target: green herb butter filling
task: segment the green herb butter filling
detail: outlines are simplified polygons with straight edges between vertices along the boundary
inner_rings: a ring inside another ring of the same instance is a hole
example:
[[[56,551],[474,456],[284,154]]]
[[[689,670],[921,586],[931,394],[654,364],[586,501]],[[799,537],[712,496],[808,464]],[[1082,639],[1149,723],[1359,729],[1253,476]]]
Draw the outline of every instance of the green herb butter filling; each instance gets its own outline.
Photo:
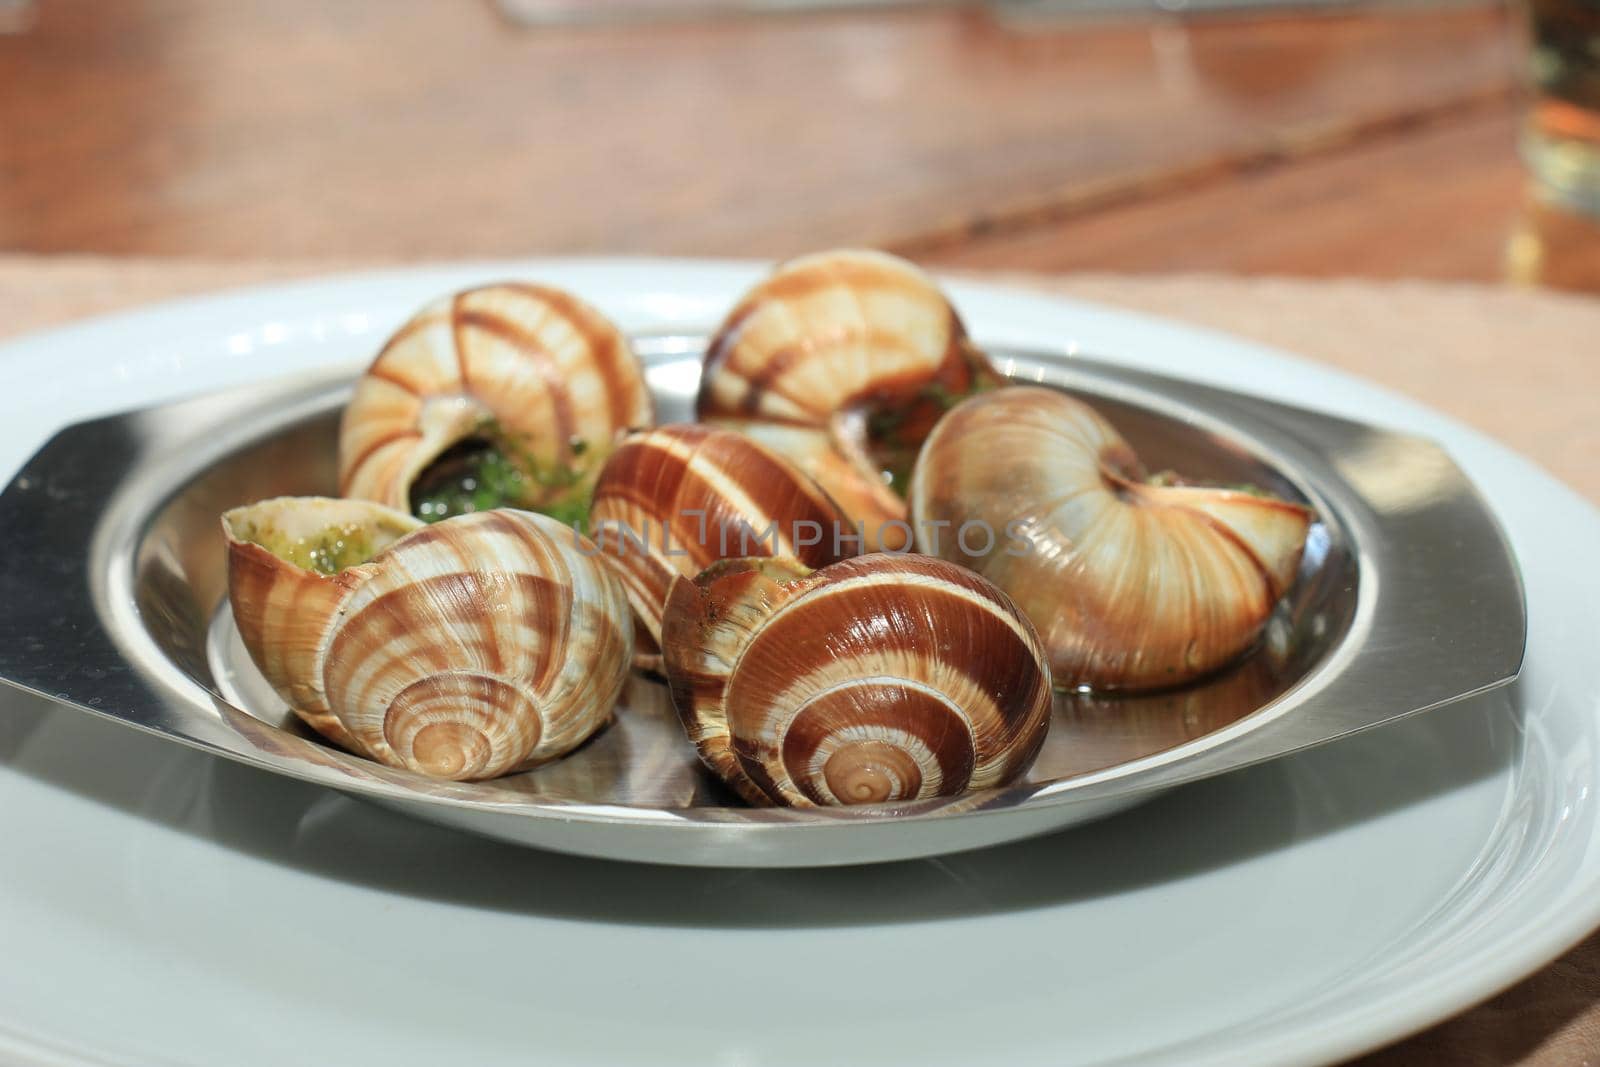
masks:
[[[235,531],[235,536],[254,545],[258,545],[287,563],[321,574],[337,574],[348,567],[356,567],[377,555],[381,547],[373,540],[373,531],[363,523],[354,522],[325,527],[312,533],[297,536],[272,523],[250,522]],[[390,536],[384,543],[395,540]]]
[[[238,534],[242,539],[261,546],[274,555],[294,565],[326,575],[332,575],[370,560],[375,552],[370,534],[360,523],[330,527],[308,537],[291,537],[276,527],[270,526],[263,528],[252,523]]]
[[[902,497],[907,492],[911,473],[922,444],[940,418],[951,409],[969,397],[993,388],[995,384],[983,376],[976,376],[967,391],[956,392],[937,382],[927,383],[908,396],[883,399],[867,406],[865,426],[867,450],[893,492]]]
[[[587,523],[594,474],[601,458],[592,454],[586,441],[574,440],[568,443],[569,465],[542,462],[495,423],[486,423],[476,435],[450,448],[424,470],[410,492],[411,513],[426,522],[502,507],[510,507],[544,513],[567,525]]]

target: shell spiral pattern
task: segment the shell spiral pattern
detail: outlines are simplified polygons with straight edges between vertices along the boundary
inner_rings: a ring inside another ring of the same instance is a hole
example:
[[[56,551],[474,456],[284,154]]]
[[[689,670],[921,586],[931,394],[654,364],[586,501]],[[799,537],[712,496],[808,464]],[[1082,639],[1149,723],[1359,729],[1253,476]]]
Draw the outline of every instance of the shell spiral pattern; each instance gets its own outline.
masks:
[[[625,337],[594,308],[557,288],[510,282],[468,290],[429,304],[390,339],[358,383],[340,424],[339,479],[342,494],[410,511],[412,490],[425,470],[453,446],[482,435],[514,451],[528,478],[529,499],[507,502],[539,509],[568,493],[585,494],[594,472],[623,433],[653,423],[653,404],[639,363]]]
[[[675,425],[629,436],[608,461],[596,484],[591,511],[593,537],[628,591],[629,600],[650,638],[659,643],[664,603],[673,576],[692,577],[723,558],[770,555],[791,557],[814,569],[855,554],[860,546],[847,517],[816,483],[778,455],[739,433],[697,425]]]
[[[625,593],[588,544],[552,518],[527,512],[497,510],[460,517],[404,533],[363,562],[326,575],[294,564],[262,533],[337,508],[367,508],[397,526],[408,518],[368,503],[289,498],[238,509],[224,516],[230,554],[230,595],[242,638],[262,673],[309,724],[339,743],[386,764],[448,779],[481,779],[506,774],[567,753],[606,722],[627,678],[632,648]]]
[[[1057,685],[1103,688],[1154,688],[1187,682],[1238,657],[1256,640],[1275,603],[1293,584],[1313,514],[1306,506],[1242,490],[1147,482],[1131,446],[1090,406],[1051,388],[1013,387],[970,399],[947,414],[927,441],[914,472],[909,496],[921,549],[982,573],[1012,597],[1042,635]],[[986,536],[957,537],[968,524]]]
[[[747,801],[800,807],[902,802],[956,794],[1003,784],[1021,774],[1037,755],[1050,719],[1051,685],[1042,645],[1032,627],[1003,594],[977,575],[934,558],[877,554],[848,559],[813,573],[790,561],[733,561],[715,566],[695,580],[676,579],[670,596],[662,647],[676,706],[704,761]]]
[[[872,534],[905,518],[905,504],[885,479],[885,472],[908,467],[922,439],[952,401],[998,379],[983,356],[970,342],[959,315],[934,282],[914,265],[892,256],[871,251],[841,250],[805,256],[783,264],[742,298],[723,323],[708,348],[696,409],[702,421],[736,426],[791,458]]]

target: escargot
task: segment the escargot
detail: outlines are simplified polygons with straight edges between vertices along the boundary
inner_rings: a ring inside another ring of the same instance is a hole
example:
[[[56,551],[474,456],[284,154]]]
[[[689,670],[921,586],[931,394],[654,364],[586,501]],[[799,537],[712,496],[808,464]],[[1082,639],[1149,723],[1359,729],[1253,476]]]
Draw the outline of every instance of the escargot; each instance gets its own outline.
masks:
[[[714,562],[732,557],[789,556],[809,567],[820,567],[857,553],[861,539],[840,509],[816,483],[774,452],[737,432],[698,425],[672,425],[629,436],[609,459],[596,481],[591,512],[593,536],[607,562],[614,567],[651,642],[660,641],[662,612],[672,577],[692,577]],[[640,665],[657,667],[653,659]]]
[[[343,496],[372,500],[431,520],[505,505],[540,511],[573,523],[584,516],[594,475],[622,434],[653,423],[653,404],[639,363],[626,338],[596,310],[570,294],[551,287],[509,283],[467,290],[429,304],[392,336],[358,382],[340,423],[339,484]]]
[[[1240,655],[1255,642],[1275,604],[1294,582],[1313,515],[1309,507],[1256,492],[1149,479],[1130,445],[1090,406],[1054,389],[1017,386],[969,399],[945,416],[927,440],[914,469],[909,497],[920,550],[974,569],[1008,593],[1039,630],[1058,686],[1141,689],[1184,683],[1219,668]]]
[[[911,263],[876,251],[838,250],[805,256],[782,264],[737,303],[708,345],[697,404],[700,421],[732,425],[781,451],[821,484],[852,518],[866,526],[868,549],[909,547],[910,536],[901,492],[920,444],[940,416],[964,396],[1002,380],[969,338],[958,313],[933,281]]]
[[[628,675],[633,646],[625,593],[589,543],[550,517],[502,508],[429,524],[372,502],[323,498],[279,498],[228,511],[221,517],[228,548],[229,595],[238,631],[256,666],[301,719],[328,739],[379,762],[445,779],[482,779],[516,771],[568,753],[606,722]]]
[[[789,559],[740,560],[717,563],[693,580],[676,578],[671,588],[661,644],[675,706],[703,761],[748,802],[800,807],[912,801],[1005,784],[1026,770],[1042,745],[1051,712],[1051,682],[1043,648],[1034,629],[1004,594],[982,577],[949,563],[922,556],[870,553],[813,572]]]

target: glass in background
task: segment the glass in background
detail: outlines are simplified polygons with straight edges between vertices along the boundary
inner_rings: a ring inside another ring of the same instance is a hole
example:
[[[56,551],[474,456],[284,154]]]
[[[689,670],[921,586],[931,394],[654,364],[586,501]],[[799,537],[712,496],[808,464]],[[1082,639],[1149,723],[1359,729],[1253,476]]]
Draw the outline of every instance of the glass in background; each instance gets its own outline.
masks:
[[[1537,192],[1526,200],[1507,249],[1506,267],[1509,280],[1519,284],[1600,294],[1600,216],[1587,216],[1553,205]]]
[[[1551,200],[1573,210],[1600,217],[1600,0],[1528,0],[1533,99],[1523,136],[1523,153],[1543,192]]]

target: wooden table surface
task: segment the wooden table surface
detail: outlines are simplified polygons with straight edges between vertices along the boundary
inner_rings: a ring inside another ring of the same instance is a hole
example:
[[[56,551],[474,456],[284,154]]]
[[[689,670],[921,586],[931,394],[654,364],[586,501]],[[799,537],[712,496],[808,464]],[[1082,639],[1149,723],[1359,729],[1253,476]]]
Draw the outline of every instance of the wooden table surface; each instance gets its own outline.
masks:
[[[41,0],[33,28],[0,40],[0,251],[145,253],[238,257],[424,257],[619,252],[776,256],[834,243],[878,244],[938,265],[1049,270],[1190,271],[1489,279],[1541,275],[1569,285],[1597,282],[1600,237],[1530,206],[1514,147],[1520,46],[1515,19],[1498,7],[1410,13],[1007,27],[978,12],[823,15],[642,28],[530,30],[511,27],[488,2],[261,0],[208,4],[195,0]]]

